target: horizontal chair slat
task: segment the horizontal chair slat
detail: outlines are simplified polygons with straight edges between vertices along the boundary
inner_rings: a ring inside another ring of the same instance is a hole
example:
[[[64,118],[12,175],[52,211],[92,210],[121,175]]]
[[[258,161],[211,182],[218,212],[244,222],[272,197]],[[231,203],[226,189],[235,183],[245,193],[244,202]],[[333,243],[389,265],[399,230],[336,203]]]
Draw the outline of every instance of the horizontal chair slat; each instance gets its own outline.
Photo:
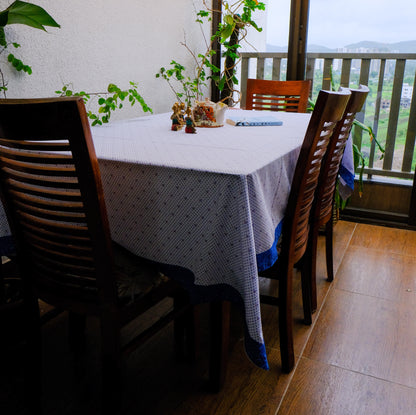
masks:
[[[57,251],[59,250],[52,249],[36,242],[32,246],[34,252],[36,251],[39,256],[43,256],[47,258],[55,261],[60,264],[67,269],[78,272],[82,274],[86,271],[87,275],[94,275],[91,273],[94,268],[94,262],[92,256],[83,256],[78,252],[73,252],[69,249],[65,252]]]
[[[0,138],[0,146],[18,149],[34,150],[47,151],[70,151],[70,146],[68,140],[56,141],[43,141],[23,140],[19,141],[11,140]]]
[[[25,237],[29,240],[38,245],[56,252],[65,253],[72,252],[72,255],[76,255],[87,256],[92,257],[92,250],[91,246],[84,246],[72,243],[70,243],[75,241],[70,241],[65,243],[61,241],[55,241],[50,238],[46,239],[43,235],[36,234],[27,230],[25,232]]]
[[[29,204],[36,207],[43,208],[47,207],[57,211],[61,211],[84,212],[84,206],[82,202],[71,201],[63,200],[59,200],[47,198],[40,197],[35,195],[26,194],[15,190],[11,190],[10,192],[16,200],[25,203]]]
[[[76,175],[75,167],[71,164],[65,165],[50,165],[30,163],[21,161],[17,161],[9,158],[0,157],[1,160],[4,166],[14,170],[33,174],[37,174],[43,176],[60,176],[75,177]]]
[[[90,235],[86,233],[83,235],[68,234],[64,234],[61,232],[56,232],[50,229],[46,229],[42,227],[40,227],[36,224],[23,220],[22,225],[28,232],[28,230],[35,235],[40,235],[38,236],[48,238],[53,241],[64,244],[73,245],[81,247],[91,248],[91,242]]]
[[[33,196],[39,196],[48,199],[64,201],[70,201],[82,203],[80,202],[82,201],[80,192],[78,190],[66,189],[59,189],[46,187],[42,186],[38,186],[12,180],[8,182],[10,189],[17,191],[25,192]]]
[[[28,223],[34,226],[38,226],[53,232],[66,232],[69,234],[80,236],[89,237],[88,229],[86,225],[80,225],[72,223],[66,223],[54,221],[36,217],[25,212],[21,211],[17,211],[18,216],[24,223]]]
[[[67,188],[79,188],[78,180],[74,177],[60,176],[41,176],[38,174],[31,174],[27,172],[12,169],[8,168],[4,168],[4,171],[13,179],[30,184],[44,185],[55,186],[61,186]]]
[[[22,202],[18,200],[15,200],[15,205],[20,209],[34,216],[41,218],[58,221],[65,222],[85,223],[86,218],[84,213],[80,212],[72,212],[68,210],[56,210],[41,208]]]
[[[68,258],[57,255],[53,255],[45,254],[40,250],[34,249],[30,251],[34,258],[36,258],[37,264],[42,264],[47,267],[50,267],[54,274],[62,277],[72,275],[78,278],[91,279],[91,280],[95,279],[95,269],[92,267],[74,263]]]
[[[2,147],[1,149],[4,158],[14,159],[12,160],[27,161],[33,163],[53,164],[57,164],[57,162],[60,164],[73,164],[73,160],[72,155],[68,154],[61,154],[58,152],[52,153],[48,151],[40,151],[41,149],[39,147],[39,151],[16,149]]]

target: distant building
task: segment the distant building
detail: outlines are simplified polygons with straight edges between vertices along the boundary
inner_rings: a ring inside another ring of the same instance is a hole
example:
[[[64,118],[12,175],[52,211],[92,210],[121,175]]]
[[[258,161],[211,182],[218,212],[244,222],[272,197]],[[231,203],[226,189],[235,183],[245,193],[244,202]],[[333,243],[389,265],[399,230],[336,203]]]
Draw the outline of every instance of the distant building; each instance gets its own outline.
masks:
[[[382,99],[381,102],[381,109],[383,109],[388,110],[390,107],[390,100],[388,99]]]
[[[400,103],[400,107],[405,109],[410,108],[412,96],[413,94],[413,86],[409,85],[408,83],[404,83],[402,87],[402,91]]]
[[[410,108],[411,103],[411,99],[407,98],[401,98],[400,103],[400,107],[404,109],[406,109]]]
[[[339,52],[348,53],[365,53],[369,54],[382,53],[398,53],[398,50],[391,50],[386,47],[359,47],[357,48],[338,48]],[[370,72],[380,72],[380,65],[381,61],[378,59],[372,59],[370,65]],[[395,66],[393,62],[387,61],[385,67],[385,75],[390,75],[394,73]],[[352,60],[352,68],[357,70],[359,70],[359,66],[361,62],[360,60]]]
[[[403,83],[402,90],[402,92],[401,97],[407,99],[411,100],[413,93],[413,86],[412,86],[407,83]]]

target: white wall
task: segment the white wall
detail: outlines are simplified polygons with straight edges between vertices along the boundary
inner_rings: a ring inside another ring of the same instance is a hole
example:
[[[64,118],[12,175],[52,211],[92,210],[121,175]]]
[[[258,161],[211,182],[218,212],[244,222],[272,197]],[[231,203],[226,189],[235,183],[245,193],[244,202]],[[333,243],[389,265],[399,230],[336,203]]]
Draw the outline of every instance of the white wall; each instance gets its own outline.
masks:
[[[191,57],[180,44],[186,34],[187,44],[197,52],[204,51],[203,39],[199,25],[195,23],[194,2],[198,11],[202,8],[202,0],[94,0],[27,0],[44,8],[61,25],[60,29],[48,27],[48,33],[21,25],[6,26],[6,35],[8,40],[20,43],[23,47],[11,51],[32,67],[34,73],[29,76],[25,74],[4,70],[4,64],[0,64],[8,82],[7,98],[20,97],[40,97],[55,96],[54,91],[61,88],[63,84],[70,83],[76,91],[102,92],[111,81],[123,89],[128,87],[129,80],[139,82],[139,92],[153,109],[155,113],[169,111],[175,99],[165,80],[154,78],[161,66],[168,66],[172,58],[191,67]],[[135,117],[144,114],[136,105],[113,115],[111,119]],[[5,9],[12,1],[0,0],[0,10]]]

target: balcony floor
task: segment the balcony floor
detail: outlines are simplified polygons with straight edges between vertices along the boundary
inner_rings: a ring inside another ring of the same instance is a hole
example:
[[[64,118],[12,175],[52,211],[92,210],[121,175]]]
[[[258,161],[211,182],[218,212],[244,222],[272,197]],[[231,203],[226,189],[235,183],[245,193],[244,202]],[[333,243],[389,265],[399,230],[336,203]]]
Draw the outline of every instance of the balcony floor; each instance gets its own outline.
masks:
[[[277,327],[277,309],[265,305],[262,310],[265,338],[271,371],[263,371],[250,363],[244,353],[239,314],[233,310],[230,358],[225,388],[218,394],[207,393],[207,341],[206,306],[201,307],[202,326],[201,355],[195,365],[175,361],[173,356],[172,327],[167,328],[126,359],[123,368],[123,414],[204,415],[218,414],[321,415],[415,414],[416,409],[416,232],[340,221],[335,228],[335,281],[331,284],[326,282],[322,239],[319,251],[318,272],[319,310],[315,313],[312,327],[301,324],[302,312],[298,280],[296,275],[294,300],[296,368],[290,375],[283,375],[280,370],[280,357]],[[86,375],[80,377],[69,352],[66,337],[66,316],[64,314],[44,325],[44,414],[97,414],[97,406],[99,377],[97,325],[93,320],[87,323],[88,335],[86,357],[83,367],[87,368]],[[18,347],[2,353],[0,360],[0,414],[25,414],[21,398],[22,378],[20,351]]]

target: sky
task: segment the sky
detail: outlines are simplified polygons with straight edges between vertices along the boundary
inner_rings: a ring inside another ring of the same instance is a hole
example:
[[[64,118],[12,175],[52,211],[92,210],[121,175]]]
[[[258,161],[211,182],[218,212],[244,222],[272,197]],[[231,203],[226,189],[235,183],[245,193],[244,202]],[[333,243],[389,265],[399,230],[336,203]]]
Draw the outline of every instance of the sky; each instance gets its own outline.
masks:
[[[308,44],[317,44],[331,48],[341,47],[364,40],[377,41],[388,43],[410,40],[416,40],[416,0],[310,0],[308,38]],[[268,0],[267,8],[267,43],[282,46],[287,45],[289,25],[290,0]]]

